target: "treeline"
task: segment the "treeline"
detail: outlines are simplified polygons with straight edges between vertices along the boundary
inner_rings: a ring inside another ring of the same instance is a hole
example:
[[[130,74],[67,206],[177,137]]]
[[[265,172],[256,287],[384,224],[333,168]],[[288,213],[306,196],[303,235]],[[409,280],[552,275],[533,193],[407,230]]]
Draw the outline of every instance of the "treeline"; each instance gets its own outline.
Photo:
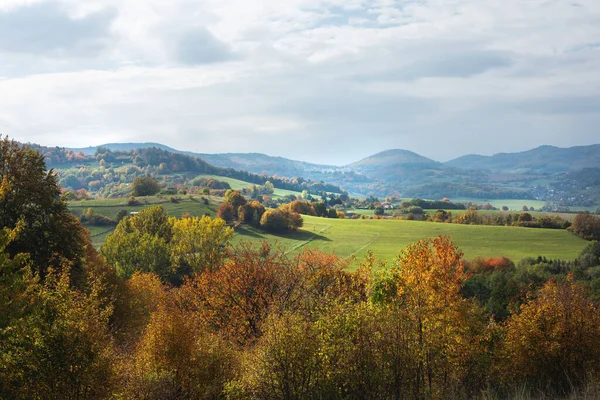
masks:
[[[412,199],[407,202],[403,202],[401,205],[402,208],[413,206],[421,207],[423,209],[434,209],[457,210],[465,210],[466,208],[464,204],[460,203],[454,203],[448,200],[427,200],[416,198],[417,199]]]
[[[455,197],[486,198],[501,199],[531,199],[535,198],[529,192],[512,190],[500,188],[491,185],[483,184],[461,183],[453,183],[448,182],[444,183],[437,183],[427,184],[416,187],[412,187],[407,190],[402,192],[402,197],[415,197],[432,198]]]

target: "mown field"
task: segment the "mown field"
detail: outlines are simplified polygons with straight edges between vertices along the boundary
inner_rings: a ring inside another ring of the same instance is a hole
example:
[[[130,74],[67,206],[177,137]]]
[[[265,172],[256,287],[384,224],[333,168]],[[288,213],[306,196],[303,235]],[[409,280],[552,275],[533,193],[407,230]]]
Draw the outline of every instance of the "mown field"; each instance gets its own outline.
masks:
[[[378,254],[379,258],[391,262],[405,246],[420,239],[435,237],[441,235],[450,235],[455,243],[464,253],[467,260],[478,256],[489,257],[505,256],[517,261],[523,258],[541,255],[551,258],[569,260],[574,259],[585,246],[587,242],[564,230],[535,229],[529,228],[464,225],[411,221],[383,220],[353,220],[325,219],[316,217],[304,216],[304,228],[296,233],[276,236],[264,233],[253,228],[245,228],[236,235],[234,242],[247,241],[258,243],[264,240],[274,244],[278,244],[292,254],[305,247],[316,248],[329,252],[334,252],[342,257],[356,256],[361,259],[369,251]]]
[[[247,226],[243,226],[237,229],[237,233],[233,240],[234,244],[244,241],[257,244],[265,240],[291,254],[301,251],[305,247],[316,248],[329,252],[334,252],[342,257],[355,257],[362,258],[369,250],[377,254],[381,259],[392,261],[407,244],[423,238],[435,237],[439,235],[450,235],[469,260],[478,256],[489,257],[505,256],[517,261],[526,257],[535,257],[539,255],[566,260],[574,259],[587,243],[566,230],[534,229],[530,228],[462,225],[412,221],[382,220],[348,220],[332,219],[304,216],[304,227],[297,232],[275,235]],[[219,204],[220,198],[207,197],[209,204],[205,204],[200,196],[179,196],[179,201],[175,203],[171,202],[168,197],[153,197],[139,198],[142,204],[128,207],[126,199],[95,200],[71,202],[69,206],[74,213],[80,215],[86,208],[93,207],[94,213],[113,218],[122,209],[132,212],[157,204],[163,205],[171,216],[196,215],[200,216],[206,213],[214,217]],[[106,227],[86,226],[91,230],[92,240],[96,247],[100,247],[105,241],[110,229]]]

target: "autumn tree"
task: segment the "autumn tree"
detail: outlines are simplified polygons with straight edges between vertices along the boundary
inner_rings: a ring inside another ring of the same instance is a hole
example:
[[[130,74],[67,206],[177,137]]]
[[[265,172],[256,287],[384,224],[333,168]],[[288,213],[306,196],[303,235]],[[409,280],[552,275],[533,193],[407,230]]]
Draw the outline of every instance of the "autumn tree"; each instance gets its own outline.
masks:
[[[222,203],[219,207],[217,211],[217,217],[220,218],[229,224],[233,222],[235,218],[235,214],[232,204]]]
[[[220,330],[224,336],[235,342],[243,344],[261,335],[263,322],[271,310],[281,307],[294,289],[293,281],[287,280],[288,272],[286,266],[287,260],[284,254],[276,249],[273,252],[266,243],[259,249],[247,244],[243,244],[231,250],[228,259],[220,269],[213,271],[206,271],[188,282],[183,288],[183,292],[188,294],[187,299],[207,325]]]
[[[229,398],[296,399],[319,398],[319,383],[322,378],[320,369],[319,340],[316,329],[312,323],[298,314],[285,313],[281,316],[272,314],[266,322],[265,332],[244,362],[241,376],[229,390]]]
[[[566,395],[574,389],[583,387],[589,377],[595,377],[600,372],[600,316],[597,306],[588,300],[588,294],[583,285],[574,281],[572,275],[564,282],[550,280],[536,293],[531,293],[526,304],[522,305],[519,311],[506,322],[504,345],[501,353],[500,368],[507,384],[513,387],[515,383],[528,386],[532,390],[549,391],[549,395]]]
[[[251,201],[244,205],[239,207],[238,214],[239,220],[257,227],[260,225],[260,221],[265,211],[265,207],[261,203],[257,201]]]
[[[571,227],[568,229],[577,235],[587,240],[593,240],[600,241],[600,216],[596,216],[591,214],[577,214],[573,221]]]
[[[31,277],[23,276],[21,290],[12,293],[10,319],[0,325],[0,397],[13,399],[90,398],[107,398],[114,382],[113,351],[108,331],[108,323],[112,308],[98,296],[104,289],[97,286],[100,281],[92,281],[88,290],[75,289],[71,287],[68,266],[64,266],[59,273],[50,271],[43,282]]]
[[[481,349],[477,345],[480,341],[478,334],[483,328],[483,320],[481,310],[471,302],[462,298],[461,289],[467,278],[461,253],[448,237],[439,237],[434,239],[422,240],[407,246],[396,260],[391,270],[391,286],[393,295],[390,300],[403,306],[408,312],[407,318],[411,321],[409,332],[413,347],[414,367],[411,379],[415,392],[422,396],[426,392],[435,397],[446,397],[469,373],[464,368],[474,360]]]
[[[125,398],[138,399],[163,399],[167,398],[188,399],[211,399],[220,398],[226,382],[232,379],[236,363],[236,352],[218,336],[207,332],[184,310],[178,306],[177,292],[173,292],[159,304],[158,309],[151,314],[149,323],[137,347],[130,363],[126,364],[123,372],[127,382],[122,393]]]
[[[300,214],[288,210],[276,209],[268,209],[262,216],[260,222],[261,227],[268,231],[279,232],[290,230],[294,231],[303,226],[303,220]]]
[[[285,204],[281,207],[282,210],[294,212],[300,214],[315,216],[317,215],[314,206],[309,201],[297,200],[292,201],[292,202]]]
[[[238,219],[238,211],[240,207],[246,205],[247,201],[244,197],[240,191],[234,190],[226,190],[224,198],[224,203],[232,206],[234,215],[234,219]]]

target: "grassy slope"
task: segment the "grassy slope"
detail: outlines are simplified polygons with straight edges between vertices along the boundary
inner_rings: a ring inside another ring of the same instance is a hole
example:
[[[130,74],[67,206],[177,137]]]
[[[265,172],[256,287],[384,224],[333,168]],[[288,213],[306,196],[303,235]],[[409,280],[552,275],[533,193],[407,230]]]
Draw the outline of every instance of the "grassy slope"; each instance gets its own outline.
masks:
[[[551,258],[574,259],[587,243],[564,230],[535,229],[512,227],[478,226],[434,223],[413,221],[381,220],[348,220],[328,219],[304,216],[304,228],[292,234],[273,235],[247,226],[239,228],[233,242],[247,241],[259,243],[265,240],[272,244],[281,246],[292,254],[301,250],[305,246],[335,253],[343,257],[355,256],[362,257],[370,250],[378,254],[383,259],[390,261],[408,244],[422,238],[435,237],[439,235],[450,235],[468,259],[478,256],[488,257],[505,256],[517,261],[525,257],[543,255]],[[219,198],[209,198],[209,204],[205,206],[200,197],[181,196],[180,203],[172,203],[166,198],[154,197],[140,198],[142,205],[130,207],[126,205],[126,199],[96,200],[74,202],[70,203],[70,209],[77,214],[91,206],[95,213],[113,218],[119,210],[136,211],[155,204],[159,204],[166,208],[170,215],[179,217],[184,213],[199,215],[206,213],[214,217],[219,204]],[[105,227],[87,227],[91,229],[93,244],[101,247],[109,233]]]
[[[252,230],[236,237],[236,241],[242,240],[256,242],[266,239],[271,243],[279,243],[288,250],[312,239],[306,246],[313,248],[318,248],[329,252],[334,251],[342,257],[357,256],[362,258],[369,250],[379,254],[380,258],[390,261],[408,244],[423,238],[434,237],[441,235],[449,235],[464,253],[467,260],[478,256],[489,257],[505,256],[517,261],[526,257],[542,255],[552,258],[569,260],[575,258],[587,243],[564,230],[535,229],[512,227],[478,226],[434,223],[411,221],[381,220],[345,220],[327,219],[304,216],[304,229],[292,235],[278,236],[268,235]],[[294,251],[299,251],[303,247],[299,247]]]
[[[233,190],[241,190],[250,187],[254,184],[248,182],[232,178],[225,177],[213,175],[198,175],[198,177],[202,177],[211,178],[220,181],[229,183],[229,184]],[[291,194],[296,196],[302,194],[299,192],[288,190],[276,188],[272,196],[275,198],[280,197]]]

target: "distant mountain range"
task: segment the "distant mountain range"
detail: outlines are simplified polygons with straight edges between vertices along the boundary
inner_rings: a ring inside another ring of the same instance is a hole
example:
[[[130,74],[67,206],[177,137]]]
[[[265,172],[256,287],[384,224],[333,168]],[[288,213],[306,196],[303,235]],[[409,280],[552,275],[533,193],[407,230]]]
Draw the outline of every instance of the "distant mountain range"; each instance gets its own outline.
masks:
[[[478,169],[496,173],[539,173],[546,174],[570,172],[586,168],[600,167],[600,144],[593,145],[562,148],[545,145],[527,151],[516,153],[499,153],[492,156],[470,155],[463,156],[447,162],[445,166],[467,169]]]
[[[215,166],[285,177],[299,177],[336,184],[352,193],[368,195],[410,195],[447,196],[503,198],[541,198],[556,201],[568,199],[567,193],[563,193],[568,180],[571,193],[585,189],[572,180],[579,170],[588,175],[593,174],[593,169],[600,171],[600,144],[563,148],[545,145],[527,151],[514,153],[501,153],[491,156],[465,155],[444,163],[436,161],[407,150],[395,149],[381,152],[344,166],[322,165],[256,153],[227,153],[217,154],[195,153],[174,149],[158,143],[110,143],[101,146],[112,150],[128,151],[140,148],[156,147],[168,151],[198,157]],[[93,154],[98,147],[72,148],[76,152],[82,151],[86,154]],[[595,196],[593,189],[590,194]]]

